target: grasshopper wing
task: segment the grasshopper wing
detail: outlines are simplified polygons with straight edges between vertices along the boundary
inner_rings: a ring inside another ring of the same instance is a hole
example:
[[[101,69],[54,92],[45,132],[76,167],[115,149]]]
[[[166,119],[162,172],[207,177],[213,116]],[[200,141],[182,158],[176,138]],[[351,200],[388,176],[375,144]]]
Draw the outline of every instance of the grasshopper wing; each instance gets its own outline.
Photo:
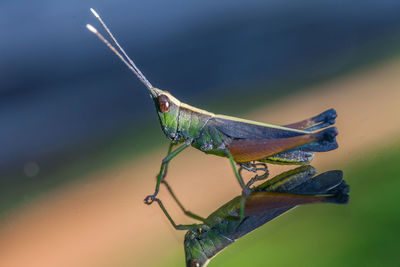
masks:
[[[299,130],[291,128],[262,123],[223,115],[216,115],[214,118],[210,119],[209,124],[215,127],[220,131],[226,135],[232,138],[241,139],[273,139],[286,138],[298,136],[303,135],[309,133],[309,131]]]
[[[251,195],[246,199],[245,210],[245,215],[248,216],[255,215],[271,210],[285,208],[291,208],[298,205],[318,203],[326,203],[347,204],[349,199],[348,195],[344,194],[328,195],[327,196],[321,195],[303,195],[288,193],[266,192],[258,192]]]
[[[216,115],[208,122],[213,125],[224,134],[233,138],[246,139],[287,138],[309,133],[310,132],[324,128],[335,123],[335,119],[338,115],[334,109],[329,109],[311,118],[284,126],[279,126],[270,124],[247,120],[229,116],[221,115]]]
[[[336,111],[333,109],[329,109],[311,118],[291,124],[285,125],[285,127],[304,130],[311,131],[319,130],[335,123],[335,118],[336,120],[337,115]]]

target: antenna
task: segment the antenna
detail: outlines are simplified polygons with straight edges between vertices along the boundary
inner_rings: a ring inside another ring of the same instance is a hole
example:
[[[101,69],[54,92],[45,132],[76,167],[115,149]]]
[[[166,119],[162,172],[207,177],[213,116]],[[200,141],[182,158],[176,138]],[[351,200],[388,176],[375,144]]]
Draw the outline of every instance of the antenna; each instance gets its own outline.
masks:
[[[85,26],[93,33],[104,43],[115,53],[142,82],[146,87],[150,90],[154,88],[152,85],[143,74],[128,55],[118,42],[116,38],[113,35],[107,26],[98,14],[93,8],[90,8],[90,10],[93,14],[99,21],[108,34],[116,45],[117,47],[122,53],[125,57],[126,58],[124,58],[111,43],[98,32],[96,28],[89,24]]]

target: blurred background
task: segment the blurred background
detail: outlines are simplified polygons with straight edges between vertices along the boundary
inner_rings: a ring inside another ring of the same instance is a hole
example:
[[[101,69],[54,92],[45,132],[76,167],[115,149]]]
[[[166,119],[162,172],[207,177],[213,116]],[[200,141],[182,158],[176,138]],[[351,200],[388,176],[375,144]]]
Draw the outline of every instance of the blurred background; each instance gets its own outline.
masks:
[[[330,153],[318,154],[313,164],[318,170],[342,169],[351,188],[351,203],[346,206],[318,206],[302,207],[279,218],[242,239],[221,253],[209,266],[250,264],[254,266],[275,265],[327,266],[340,264],[397,265],[400,261],[397,254],[399,248],[394,238],[399,235],[400,214],[396,205],[400,168],[400,2],[393,0],[371,1],[285,1],[263,0],[190,2],[177,0],[121,1],[1,1],[0,6],[0,126],[0,266],[179,266],[184,264],[183,233],[174,231],[157,206],[145,206],[142,199],[154,190],[155,177],[169,144],[160,129],[154,108],[145,88],[129,70],[98,40],[85,29],[87,22],[101,28],[90,12],[90,6],[98,11],[128,53],[154,86],[167,90],[183,102],[215,112],[278,124],[290,123],[310,117],[332,107],[338,111],[339,149]],[[168,179],[187,208],[205,216],[241,192],[227,161],[192,150],[172,161]],[[194,223],[182,215],[164,191],[161,195],[176,220],[181,223]],[[286,168],[271,167],[273,175]]]

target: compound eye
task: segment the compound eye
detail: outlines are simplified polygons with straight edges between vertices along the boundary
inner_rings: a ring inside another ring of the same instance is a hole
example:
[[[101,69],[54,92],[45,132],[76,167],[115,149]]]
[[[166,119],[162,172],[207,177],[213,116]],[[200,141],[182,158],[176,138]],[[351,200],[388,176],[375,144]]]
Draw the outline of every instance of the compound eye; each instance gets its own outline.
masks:
[[[169,98],[165,95],[160,95],[158,98],[159,108],[162,113],[165,113],[169,111],[170,107],[170,102]]]

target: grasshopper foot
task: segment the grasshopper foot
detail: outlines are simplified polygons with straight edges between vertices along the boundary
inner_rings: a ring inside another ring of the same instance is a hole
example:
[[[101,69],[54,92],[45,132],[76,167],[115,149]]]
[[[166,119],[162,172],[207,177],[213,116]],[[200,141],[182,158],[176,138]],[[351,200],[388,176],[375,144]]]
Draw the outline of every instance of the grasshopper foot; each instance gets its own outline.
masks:
[[[242,197],[247,198],[247,196],[249,196],[251,192],[250,188],[248,186],[244,186],[246,187],[242,188]]]
[[[148,205],[152,204],[154,201],[155,199],[156,201],[156,194],[152,194],[154,195],[149,195],[144,199],[144,203]]]

